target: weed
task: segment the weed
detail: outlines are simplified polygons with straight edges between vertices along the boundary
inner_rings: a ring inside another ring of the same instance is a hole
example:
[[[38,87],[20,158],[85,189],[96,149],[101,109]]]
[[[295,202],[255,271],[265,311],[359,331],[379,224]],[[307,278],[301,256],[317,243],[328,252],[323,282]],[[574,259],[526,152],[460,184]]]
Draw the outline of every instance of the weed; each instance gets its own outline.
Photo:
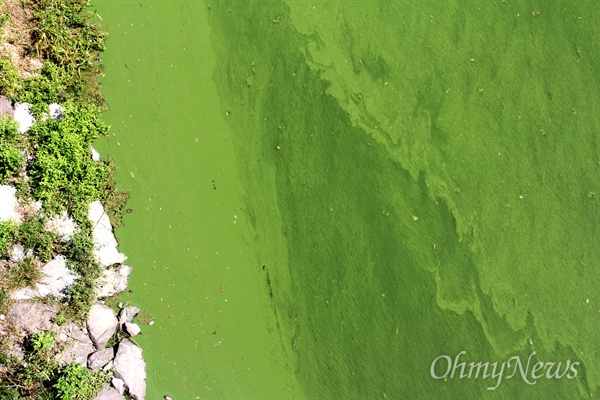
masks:
[[[107,166],[108,172],[105,186],[103,192],[102,202],[106,213],[107,214],[112,225],[115,229],[123,225],[123,217],[126,203],[130,196],[130,192],[118,190],[118,182],[116,178],[116,168],[113,160],[109,160],[104,163]]]
[[[0,182],[5,182],[9,179],[17,176],[20,170],[25,164],[24,156],[18,148],[11,144],[0,140]]]
[[[39,261],[32,257],[28,257],[18,263],[10,263],[2,276],[2,285],[3,289],[9,292],[15,290],[31,286],[35,284],[39,280],[41,275],[40,270],[40,265]]]
[[[0,257],[5,256],[8,250],[12,245],[16,237],[18,232],[18,228],[16,224],[11,221],[0,221]]]
[[[142,310],[135,318],[135,322],[139,323],[140,324],[147,324],[155,319],[147,310]]]
[[[20,89],[20,82],[17,70],[8,59],[2,59],[0,62],[0,94],[7,96],[10,100],[15,100]]]
[[[6,141],[8,143],[12,143],[16,142],[19,136],[18,127],[17,122],[13,119],[3,115],[0,119],[0,140]],[[1,63],[6,60],[0,60],[0,65],[3,64]],[[1,81],[0,83],[0,87],[2,87]]]
[[[32,347],[34,352],[40,353],[41,352],[45,352],[50,349],[53,345],[56,339],[56,333],[43,331],[35,335],[31,340]]]
[[[69,299],[68,304],[63,304],[57,317],[57,323],[65,323],[68,321],[84,322],[85,318],[96,298],[94,289],[95,285],[93,280],[86,277],[81,277],[81,279],[67,289],[67,295]]]

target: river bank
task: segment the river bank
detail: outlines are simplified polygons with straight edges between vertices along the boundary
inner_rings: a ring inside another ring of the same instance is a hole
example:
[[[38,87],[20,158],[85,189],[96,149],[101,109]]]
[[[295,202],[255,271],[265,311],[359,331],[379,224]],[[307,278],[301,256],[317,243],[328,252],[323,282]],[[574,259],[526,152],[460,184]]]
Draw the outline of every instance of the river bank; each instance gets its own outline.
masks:
[[[124,399],[124,395],[143,400],[146,394],[146,366],[141,349],[133,338],[141,332],[140,323],[153,323],[139,308],[120,302],[115,296],[126,291],[132,268],[124,263],[127,257],[119,251],[113,228],[121,224],[127,193],[117,189],[114,163],[100,155],[92,146],[93,141],[108,134],[109,128],[99,117],[105,106],[98,79],[102,72],[99,55],[104,48],[105,32],[97,25],[98,17],[85,9],[87,2],[74,0],[21,2],[8,0],[0,7],[2,34],[0,44],[0,247],[0,393],[3,398]]]

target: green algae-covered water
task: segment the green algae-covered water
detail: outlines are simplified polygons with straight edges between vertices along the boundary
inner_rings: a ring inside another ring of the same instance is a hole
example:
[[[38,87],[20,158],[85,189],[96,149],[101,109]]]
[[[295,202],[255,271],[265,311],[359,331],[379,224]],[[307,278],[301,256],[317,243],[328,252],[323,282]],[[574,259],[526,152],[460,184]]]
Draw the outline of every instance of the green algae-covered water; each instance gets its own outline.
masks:
[[[599,16],[594,2],[476,2],[372,1],[368,2],[250,1],[108,1],[95,4],[110,34],[104,83],[113,138],[97,147],[119,164],[123,187],[133,192],[125,226],[117,232],[122,248],[135,268],[127,300],[148,310],[157,320],[140,338],[148,364],[148,399],[157,399],[168,393],[176,399],[386,399],[506,399],[595,398],[600,387],[600,269],[600,85]],[[460,361],[501,365],[511,360],[502,379],[461,374]],[[543,372],[533,379],[527,361],[543,363]],[[459,356],[455,372],[445,366]],[[513,356],[523,361],[524,377]]]

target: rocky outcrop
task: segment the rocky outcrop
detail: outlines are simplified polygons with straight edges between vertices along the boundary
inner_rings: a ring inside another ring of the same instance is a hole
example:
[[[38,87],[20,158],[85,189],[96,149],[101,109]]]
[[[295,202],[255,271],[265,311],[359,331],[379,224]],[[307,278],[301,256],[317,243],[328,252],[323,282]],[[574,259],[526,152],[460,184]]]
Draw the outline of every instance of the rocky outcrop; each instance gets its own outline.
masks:
[[[112,374],[112,387],[107,384],[94,400],[123,400],[125,395],[141,400],[145,398],[146,386],[146,365],[142,356],[142,350],[126,338],[113,348],[105,348],[118,329],[132,337],[140,333],[140,327],[132,321],[141,310],[135,307],[127,307],[120,312],[118,320],[113,310],[100,301],[93,305],[88,314],[86,326],[81,327],[73,323],[61,326],[56,323],[57,308],[42,302],[41,298],[63,299],[67,290],[79,278],[68,266],[68,260],[62,255],[58,255],[43,266],[35,252],[19,243],[14,243],[0,261],[0,273],[22,262],[32,262],[32,266],[39,269],[40,279],[32,286],[9,293],[14,302],[7,314],[0,314],[0,334],[10,339],[8,353],[22,358],[26,339],[43,331],[57,333],[56,360],[62,364],[78,363],[96,371],[102,371]],[[132,270],[131,266],[123,265],[127,257],[117,249],[118,244],[109,219],[100,201],[89,203],[88,217],[92,224],[93,253],[102,269],[95,287],[96,300],[113,296],[126,290]],[[45,231],[57,233],[63,243],[63,249],[54,253],[65,253],[64,248],[79,228],[67,211],[53,217],[41,211],[42,205],[41,201],[27,202],[17,198],[17,190],[12,186],[0,185],[0,221],[10,221],[19,224],[39,215],[45,223]],[[0,115],[10,115],[17,123],[19,132],[25,133],[36,123],[30,103],[14,103],[0,95]],[[48,112],[40,116],[36,114],[38,121],[46,121],[49,117],[59,121],[65,117],[65,110],[58,104],[48,104]],[[91,160],[101,161],[99,153],[90,145]],[[26,170],[22,172],[25,183],[29,178]],[[36,155],[26,153],[28,163]]]
[[[137,400],[145,399],[146,389],[146,365],[143,358],[143,352],[141,348],[137,346],[129,340],[125,339],[120,342],[114,362],[114,377],[124,380],[125,387],[130,395]]]
[[[14,304],[7,315],[9,319],[17,330],[25,332],[31,335],[35,335],[41,331],[45,331],[50,329],[58,311],[55,307],[35,301],[22,301]]]
[[[121,293],[127,289],[128,284],[131,272],[132,272],[132,267],[122,264],[115,268],[110,268],[102,271],[102,275],[97,282],[96,296],[99,298],[111,297],[117,294]]]
[[[109,218],[106,214],[100,201],[96,201],[89,204],[88,217],[92,223],[93,227],[92,235],[94,242],[94,253],[98,261],[102,266],[107,267],[116,264],[121,264],[128,258],[117,250],[117,242],[112,229]]]
[[[118,321],[113,310],[109,307],[100,303],[96,303],[91,308],[88,316],[87,327],[89,334],[97,349],[104,349],[106,345],[115,332],[118,324]]]
[[[101,370],[104,367],[114,358],[114,348],[106,348],[89,355],[87,359],[87,366],[91,369],[97,371]]]
[[[16,300],[27,300],[32,298],[49,296],[55,298],[59,298],[64,297],[64,291],[77,280],[77,276],[67,267],[66,260],[62,255],[58,255],[57,257],[42,267],[40,271],[41,278],[34,287],[29,287],[21,289],[13,293],[11,297]]]
[[[73,362],[86,366],[88,359],[88,355],[94,351],[94,346],[88,335],[80,328],[72,323],[62,328],[57,338],[64,343],[64,349],[57,357],[59,362],[65,365]]]

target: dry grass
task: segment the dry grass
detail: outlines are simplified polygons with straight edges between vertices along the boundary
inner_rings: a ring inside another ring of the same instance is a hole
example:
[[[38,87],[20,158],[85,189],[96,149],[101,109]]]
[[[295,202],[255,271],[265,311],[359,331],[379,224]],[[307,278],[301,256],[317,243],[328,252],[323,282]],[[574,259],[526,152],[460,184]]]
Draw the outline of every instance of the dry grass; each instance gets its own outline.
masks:
[[[40,59],[33,58],[28,55],[31,49],[32,10],[26,6],[19,0],[4,0],[0,7],[0,14],[9,16],[2,29],[0,45],[0,58],[8,58],[13,65],[17,66],[19,74],[22,78],[26,78],[36,74],[36,70],[40,69],[43,65]]]

